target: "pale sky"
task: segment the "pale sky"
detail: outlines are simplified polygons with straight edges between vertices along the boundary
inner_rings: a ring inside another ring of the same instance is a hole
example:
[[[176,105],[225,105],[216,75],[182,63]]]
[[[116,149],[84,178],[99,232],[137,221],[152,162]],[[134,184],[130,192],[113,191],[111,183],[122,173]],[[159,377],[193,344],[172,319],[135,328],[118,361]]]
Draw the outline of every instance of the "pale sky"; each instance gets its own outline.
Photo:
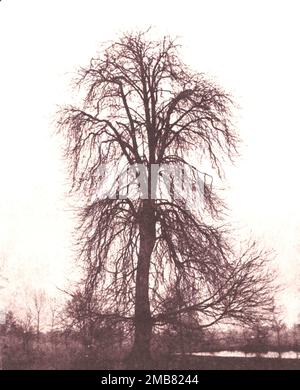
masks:
[[[69,80],[77,67],[87,64],[103,41],[115,39],[123,30],[146,29],[152,24],[157,35],[169,34],[180,37],[183,59],[196,70],[207,73],[233,94],[241,108],[237,114],[238,126],[243,141],[242,154],[235,167],[227,170],[227,197],[231,212],[230,217],[243,236],[248,233],[276,251],[281,280],[286,288],[282,296],[289,322],[295,320],[300,309],[300,293],[297,286],[300,270],[300,207],[298,202],[300,191],[298,168],[300,164],[299,144],[300,138],[299,106],[300,72],[299,38],[300,38],[299,1],[237,1],[192,1],[162,0],[142,1],[58,0],[54,1],[22,0],[1,0],[0,5],[0,137],[0,262],[9,280],[9,293],[17,297],[26,285],[44,286],[54,292],[56,285],[63,285],[70,272],[73,259],[71,236],[74,224],[66,195],[67,189],[65,167],[61,160],[60,140],[52,135],[54,131],[53,120],[57,105],[70,102]]]

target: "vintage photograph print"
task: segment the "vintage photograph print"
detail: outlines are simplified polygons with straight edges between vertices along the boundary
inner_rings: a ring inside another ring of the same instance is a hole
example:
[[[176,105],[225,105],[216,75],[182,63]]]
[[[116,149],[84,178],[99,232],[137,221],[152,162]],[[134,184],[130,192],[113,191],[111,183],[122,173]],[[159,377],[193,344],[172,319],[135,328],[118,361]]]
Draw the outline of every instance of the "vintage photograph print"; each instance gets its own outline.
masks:
[[[77,371],[98,373],[98,384],[133,386],[139,384],[201,384],[201,372],[209,370],[300,370],[300,156],[299,91],[300,87],[299,22],[300,3],[296,1],[180,0],[75,1],[1,0],[0,8],[0,370],[5,371]]]

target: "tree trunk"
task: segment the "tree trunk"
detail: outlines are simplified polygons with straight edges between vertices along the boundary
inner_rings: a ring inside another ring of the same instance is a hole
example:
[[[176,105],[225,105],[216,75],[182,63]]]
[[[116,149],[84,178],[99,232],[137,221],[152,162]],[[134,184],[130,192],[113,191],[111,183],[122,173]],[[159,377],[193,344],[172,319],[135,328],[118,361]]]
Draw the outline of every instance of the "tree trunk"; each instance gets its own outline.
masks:
[[[142,369],[151,367],[152,360],[150,348],[151,344],[152,325],[151,316],[149,296],[149,275],[151,256],[155,243],[155,213],[153,208],[151,199],[145,199],[141,207],[139,224],[140,236],[139,252],[138,259],[136,280],[135,301],[135,317],[134,322],[135,330],[133,347],[129,359],[132,368],[137,368]]]

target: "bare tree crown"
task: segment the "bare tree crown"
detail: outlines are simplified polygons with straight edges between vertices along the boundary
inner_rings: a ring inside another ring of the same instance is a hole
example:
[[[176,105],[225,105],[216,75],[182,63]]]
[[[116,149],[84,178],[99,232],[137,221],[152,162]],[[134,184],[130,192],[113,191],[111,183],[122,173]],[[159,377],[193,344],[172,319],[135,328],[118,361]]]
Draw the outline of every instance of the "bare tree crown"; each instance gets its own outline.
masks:
[[[148,40],[145,32],[125,35],[107,47],[100,56],[92,59],[88,67],[80,70],[76,83],[85,94],[81,107],[69,106],[62,110],[59,125],[67,141],[66,155],[70,163],[74,189],[88,196],[81,213],[80,236],[80,252],[86,274],[84,291],[89,298],[91,312],[97,317],[99,310],[123,319],[138,318],[143,315],[147,319],[147,301],[150,306],[152,324],[163,324],[182,313],[197,314],[200,326],[207,326],[226,318],[247,322],[252,322],[256,316],[265,316],[271,305],[271,274],[265,270],[266,254],[258,249],[255,243],[250,243],[242,253],[234,253],[226,230],[209,221],[216,220],[223,207],[213,187],[205,185],[204,191],[205,213],[193,213],[186,206],[185,199],[94,199],[94,193],[99,184],[98,169],[103,164],[123,161],[125,165],[144,164],[148,170],[148,179],[151,179],[151,164],[181,164],[192,170],[194,164],[200,166],[204,160],[209,161],[218,175],[222,176],[222,166],[224,159],[231,159],[237,152],[238,136],[231,122],[233,103],[230,95],[203,74],[191,71],[179,58],[177,44],[168,36],[159,41]],[[171,290],[176,299],[176,306],[165,311],[165,303]],[[140,313],[136,311],[137,299],[145,309]],[[101,303],[95,304],[94,294],[101,297]]]

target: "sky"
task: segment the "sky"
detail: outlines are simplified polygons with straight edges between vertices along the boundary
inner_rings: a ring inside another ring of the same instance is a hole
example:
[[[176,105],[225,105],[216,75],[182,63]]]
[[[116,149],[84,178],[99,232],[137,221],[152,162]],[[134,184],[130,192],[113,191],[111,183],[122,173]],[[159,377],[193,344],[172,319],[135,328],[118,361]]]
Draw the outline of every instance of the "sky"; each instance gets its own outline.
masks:
[[[54,294],[57,286],[63,286],[72,276],[74,253],[72,249],[72,234],[74,226],[74,215],[67,195],[68,183],[65,164],[62,160],[62,140],[55,136],[55,113],[59,105],[70,102],[72,93],[69,84],[78,67],[86,65],[99,48],[101,42],[115,39],[124,31],[153,27],[158,37],[167,34],[177,37],[182,46],[181,52],[183,60],[196,70],[208,74],[233,95],[240,108],[236,113],[236,122],[242,139],[241,156],[234,166],[226,169],[226,198],[230,208],[229,217],[242,236],[250,235],[266,246],[273,248],[276,255],[274,262],[278,267],[283,290],[281,300],[289,323],[295,321],[300,310],[300,294],[298,281],[300,273],[300,209],[298,201],[300,193],[299,175],[300,159],[299,149],[300,133],[299,111],[300,69],[299,41],[300,31],[298,1],[187,0],[183,2],[176,0],[128,1],[64,0],[45,1],[31,0],[1,0],[0,5],[0,235],[0,265],[8,281],[7,288],[1,290],[2,302],[12,299],[19,300],[27,286],[44,287]]]

